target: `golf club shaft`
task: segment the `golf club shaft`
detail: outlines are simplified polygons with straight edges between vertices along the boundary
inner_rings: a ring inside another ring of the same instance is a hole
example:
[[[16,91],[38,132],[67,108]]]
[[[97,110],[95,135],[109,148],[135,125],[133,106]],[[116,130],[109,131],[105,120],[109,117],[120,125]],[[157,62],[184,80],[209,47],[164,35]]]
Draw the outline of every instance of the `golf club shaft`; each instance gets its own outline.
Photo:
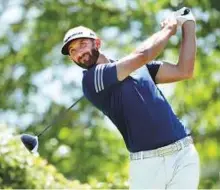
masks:
[[[62,117],[72,108],[80,101],[82,100],[84,96],[81,97],[68,108],[63,112],[59,115],[58,116],[55,120],[51,121],[53,122],[47,126],[42,132],[37,135],[37,137],[39,137],[46,131],[51,127],[54,125],[52,124],[54,124]]]

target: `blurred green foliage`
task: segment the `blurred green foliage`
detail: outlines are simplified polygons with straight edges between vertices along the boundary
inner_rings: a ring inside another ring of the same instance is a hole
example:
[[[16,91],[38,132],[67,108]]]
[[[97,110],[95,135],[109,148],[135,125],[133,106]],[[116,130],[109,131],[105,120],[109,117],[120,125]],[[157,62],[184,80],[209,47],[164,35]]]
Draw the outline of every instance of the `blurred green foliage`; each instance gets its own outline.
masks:
[[[13,131],[8,129],[5,125],[0,125],[0,189],[61,189],[65,188],[84,189],[99,188],[103,189],[118,188],[128,188],[127,177],[127,169],[128,163],[124,152],[119,152],[122,143],[115,134],[104,128],[94,128],[94,130],[83,130],[77,129],[71,132],[77,133],[74,146],[78,148],[70,152],[65,151],[65,154],[60,155],[57,151],[52,156],[57,164],[56,168],[52,165],[48,163],[47,159],[43,159],[37,154],[32,154],[25,148],[20,139],[20,135]],[[66,173],[73,178],[72,181],[65,178],[62,174],[57,171],[57,168],[63,168],[62,172]],[[100,138],[97,142],[89,140],[91,134],[96,135],[97,132]],[[46,145],[49,150],[55,148],[49,143]],[[61,145],[59,149],[66,150],[67,146]],[[102,146],[102,152],[97,151],[97,146]],[[79,180],[86,181],[90,184],[81,184]],[[65,132],[61,132],[61,137]],[[106,159],[100,159],[100,157],[104,157]],[[119,156],[121,160],[116,160]],[[68,165],[71,161],[71,167]],[[115,153],[110,155],[109,152]],[[84,136],[84,138],[82,134],[88,134]],[[88,139],[84,139],[87,135]],[[81,151],[86,150],[87,152]]]
[[[178,116],[192,131],[201,160],[201,179],[200,188],[219,188],[220,157],[219,153],[220,129],[219,103],[220,91],[219,87],[220,75],[220,68],[219,64],[220,58],[220,21],[220,4],[218,0],[200,0],[196,1],[186,0],[165,0],[161,1],[149,0],[126,0],[122,1],[112,0],[58,0],[40,0],[36,1],[30,0],[20,0],[18,5],[12,0],[0,1],[0,14],[2,19],[6,13],[13,11],[13,8],[18,7],[21,12],[20,16],[13,16],[16,21],[10,22],[5,21],[0,34],[0,114],[9,114],[16,113],[18,117],[16,127],[22,132],[37,134],[55,117],[82,94],[77,73],[72,73],[74,80],[68,81],[65,78],[69,70],[73,71],[75,68],[68,59],[60,54],[60,50],[64,33],[70,28],[79,25],[84,25],[95,30],[103,41],[103,48],[113,52],[115,60],[127,54],[140,42],[159,29],[159,23],[166,15],[168,10],[172,11],[184,6],[191,7],[197,19],[197,27],[198,47],[194,79],[182,82],[176,84],[172,95],[169,100]],[[94,187],[117,188],[127,187],[128,165],[127,152],[122,140],[117,134],[106,129],[102,114],[84,99],[59,122],[40,139],[39,151],[41,156],[56,166],[56,169],[70,179],[77,179],[84,183],[89,183]],[[182,37],[177,32],[177,37],[173,37],[165,50],[159,58],[175,62],[178,57],[179,44]],[[52,82],[61,83],[63,93],[57,102],[43,92],[48,81]],[[22,117],[26,122],[27,112],[32,120],[25,128],[21,123]],[[37,75],[41,83],[37,84],[34,80]],[[48,69],[52,69],[53,73],[48,75]],[[0,122],[5,117],[0,115]],[[8,117],[9,124],[13,117]]]
[[[62,174],[57,172],[56,168],[52,165],[51,165],[45,160],[36,155],[35,156],[29,153],[24,147],[20,140],[19,136],[14,134],[5,127],[7,126],[0,125],[0,186],[1,189],[64,189],[68,188],[81,189],[92,189],[88,184],[82,184],[77,180],[70,181],[65,178]]]
[[[72,129],[64,126],[59,130],[57,131],[56,138],[53,138],[45,142],[41,142],[45,147],[40,146],[41,157],[42,156],[46,158],[56,165],[59,171],[63,173],[66,177],[74,179],[78,179],[83,182],[88,182],[92,184],[96,181],[108,183],[108,188],[119,188],[126,187],[128,178],[128,153],[124,146],[123,142],[116,132],[100,126],[83,128],[84,127],[76,127]],[[44,138],[47,139],[47,134]]]

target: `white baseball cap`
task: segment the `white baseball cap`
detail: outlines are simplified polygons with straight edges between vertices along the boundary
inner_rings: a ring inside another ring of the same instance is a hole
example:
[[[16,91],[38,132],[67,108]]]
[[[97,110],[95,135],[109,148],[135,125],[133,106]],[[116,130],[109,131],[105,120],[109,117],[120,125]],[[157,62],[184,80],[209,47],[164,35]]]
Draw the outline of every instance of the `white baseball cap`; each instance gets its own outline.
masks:
[[[72,40],[80,38],[87,38],[96,39],[98,38],[95,32],[88,28],[83,26],[77,26],[79,27],[75,27],[68,30],[65,35],[63,41],[63,45],[61,51],[61,53],[65,55],[69,55],[68,48],[68,46]]]

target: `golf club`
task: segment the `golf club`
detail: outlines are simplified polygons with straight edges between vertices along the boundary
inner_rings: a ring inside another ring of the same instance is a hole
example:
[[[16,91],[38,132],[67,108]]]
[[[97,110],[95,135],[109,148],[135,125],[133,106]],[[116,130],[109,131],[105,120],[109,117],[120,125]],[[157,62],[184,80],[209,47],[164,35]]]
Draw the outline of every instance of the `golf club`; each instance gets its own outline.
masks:
[[[37,153],[39,144],[38,139],[41,135],[42,135],[51,127],[61,118],[72,108],[80,101],[82,100],[84,96],[81,97],[76,101],[68,108],[52,121],[51,124],[50,124],[41,132],[36,136],[31,135],[27,134],[22,134],[21,136],[21,140],[24,145],[29,151],[33,153]]]

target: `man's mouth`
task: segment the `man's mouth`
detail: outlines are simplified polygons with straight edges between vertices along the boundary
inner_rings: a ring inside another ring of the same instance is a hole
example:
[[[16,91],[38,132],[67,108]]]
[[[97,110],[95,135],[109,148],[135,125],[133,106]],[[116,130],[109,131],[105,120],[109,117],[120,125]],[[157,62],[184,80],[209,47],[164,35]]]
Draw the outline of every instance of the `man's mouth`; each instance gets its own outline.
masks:
[[[81,63],[85,63],[88,62],[90,57],[88,53],[87,53],[83,55],[79,60]]]
[[[76,62],[80,67],[87,69],[91,67],[95,64],[96,64],[97,61],[99,56],[99,52],[97,50],[93,49],[91,50],[93,51],[85,53],[81,56],[80,56]]]

